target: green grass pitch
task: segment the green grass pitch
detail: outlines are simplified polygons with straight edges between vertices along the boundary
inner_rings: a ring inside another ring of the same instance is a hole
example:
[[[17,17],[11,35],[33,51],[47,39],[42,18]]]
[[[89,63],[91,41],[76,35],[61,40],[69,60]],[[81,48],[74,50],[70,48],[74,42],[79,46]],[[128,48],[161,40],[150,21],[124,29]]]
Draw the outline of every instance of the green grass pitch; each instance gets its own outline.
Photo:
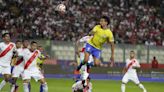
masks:
[[[119,81],[102,80],[92,80],[93,86],[93,92],[121,92],[120,89],[121,82]],[[72,92],[71,89],[72,83],[73,85],[73,80],[69,79],[47,79],[48,86],[49,88],[49,92]],[[147,90],[147,92],[164,92],[164,83],[150,82],[143,82],[143,84]],[[134,84],[130,82],[129,82],[126,87],[126,92],[142,92],[142,90],[141,90]],[[31,80],[32,89],[31,92],[39,92],[39,83],[38,83],[33,80]],[[9,92],[9,89],[10,87],[8,83],[3,89],[1,92]],[[19,92],[23,92],[23,86],[21,80],[18,81],[20,87],[19,88]],[[1,79],[0,79],[1,82],[3,80]]]

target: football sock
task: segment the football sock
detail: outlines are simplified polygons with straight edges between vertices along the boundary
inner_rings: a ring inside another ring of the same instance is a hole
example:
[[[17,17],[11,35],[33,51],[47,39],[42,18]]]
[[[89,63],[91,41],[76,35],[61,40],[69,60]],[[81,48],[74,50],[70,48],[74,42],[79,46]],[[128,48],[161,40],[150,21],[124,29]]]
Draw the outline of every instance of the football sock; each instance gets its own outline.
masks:
[[[141,88],[144,92],[146,92],[146,90],[142,84],[141,83],[138,85],[140,89]]]
[[[81,62],[79,66],[78,66],[76,70],[79,71],[81,68],[85,63],[86,62]]]
[[[126,86],[126,85],[122,83],[121,88],[121,92],[125,92]]]
[[[19,88],[18,87],[16,84],[12,84],[11,91],[12,92],[17,92],[15,91]]]
[[[43,83],[45,84],[41,84],[40,87],[40,92],[48,92],[48,88],[47,83]]]
[[[23,83],[24,87],[24,92],[30,92],[28,87],[29,83]]]
[[[6,82],[4,79],[0,84],[0,90],[5,86]]]

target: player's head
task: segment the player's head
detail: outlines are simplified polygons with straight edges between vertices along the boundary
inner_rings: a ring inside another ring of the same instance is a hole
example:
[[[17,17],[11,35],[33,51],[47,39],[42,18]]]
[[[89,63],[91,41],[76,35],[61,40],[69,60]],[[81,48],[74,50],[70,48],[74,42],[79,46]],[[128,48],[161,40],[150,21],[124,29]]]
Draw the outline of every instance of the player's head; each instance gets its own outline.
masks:
[[[100,24],[102,27],[106,26],[110,24],[110,20],[109,17],[105,16],[102,16],[100,19]]]
[[[2,37],[5,42],[10,42],[10,34],[9,33],[5,33],[1,35],[3,36]]]
[[[23,48],[28,48],[29,44],[29,41],[26,39],[25,39],[21,42],[23,42]]]
[[[31,43],[31,50],[36,50],[38,46],[37,47],[37,42],[33,41]]]
[[[91,78],[88,76],[87,80],[90,82]]]
[[[135,58],[135,53],[132,49],[132,51],[130,51],[130,56],[131,60],[133,58]]]
[[[38,50],[42,52],[44,50],[42,46],[40,44],[37,48]]]
[[[16,43],[16,48],[21,48],[22,44],[23,43],[19,40],[17,40]]]

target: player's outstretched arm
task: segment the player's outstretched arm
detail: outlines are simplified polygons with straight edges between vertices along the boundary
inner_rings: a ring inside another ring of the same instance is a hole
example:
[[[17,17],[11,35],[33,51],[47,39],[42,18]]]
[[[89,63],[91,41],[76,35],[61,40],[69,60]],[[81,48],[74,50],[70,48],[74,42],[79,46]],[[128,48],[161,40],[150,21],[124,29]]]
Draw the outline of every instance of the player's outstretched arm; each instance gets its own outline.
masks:
[[[124,74],[128,71],[127,70],[126,66],[125,66],[122,71],[123,75]]]
[[[114,54],[115,46],[114,42],[109,42],[111,46],[111,56],[110,60],[111,60],[110,66],[113,67],[114,61]]]

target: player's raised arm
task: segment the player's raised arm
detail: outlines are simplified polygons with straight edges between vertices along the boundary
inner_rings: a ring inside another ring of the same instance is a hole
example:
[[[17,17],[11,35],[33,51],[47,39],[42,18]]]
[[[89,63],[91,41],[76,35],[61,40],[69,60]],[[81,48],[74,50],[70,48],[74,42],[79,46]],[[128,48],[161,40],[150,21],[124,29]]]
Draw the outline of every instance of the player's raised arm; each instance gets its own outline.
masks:
[[[114,40],[113,33],[110,31],[108,35],[108,42],[111,46],[111,59],[110,57],[111,63],[111,68],[113,66],[114,62],[114,53],[115,47]]]

